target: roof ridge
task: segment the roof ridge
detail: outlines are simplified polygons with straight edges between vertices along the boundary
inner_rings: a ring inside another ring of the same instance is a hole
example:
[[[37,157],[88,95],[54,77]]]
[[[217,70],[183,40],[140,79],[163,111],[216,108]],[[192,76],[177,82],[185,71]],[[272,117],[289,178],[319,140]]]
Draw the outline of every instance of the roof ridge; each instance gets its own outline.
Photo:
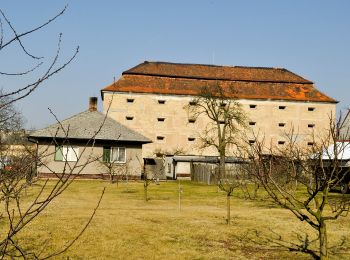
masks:
[[[245,68],[264,69],[273,69],[284,70],[290,72],[290,71],[284,68],[276,67],[271,67],[257,66],[253,66],[235,65],[218,65],[214,64],[198,63],[188,63],[174,62],[156,61],[144,61],[144,62],[137,65],[133,67],[128,70],[127,71],[131,70],[139,66],[143,66],[142,65],[151,63],[156,64],[161,64],[180,65],[192,65],[213,67],[217,67],[240,68]]]
[[[55,115],[56,122],[50,124],[43,128],[34,130],[35,131],[37,131],[45,129],[49,127],[52,127],[57,124],[61,124],[66,121],[71,119],[79,115],[90,111],[88,110],[84,110],[86,111],[79,112],[78,114],[74,114],[70,116],[69,117],[62,120],[59,120]]]

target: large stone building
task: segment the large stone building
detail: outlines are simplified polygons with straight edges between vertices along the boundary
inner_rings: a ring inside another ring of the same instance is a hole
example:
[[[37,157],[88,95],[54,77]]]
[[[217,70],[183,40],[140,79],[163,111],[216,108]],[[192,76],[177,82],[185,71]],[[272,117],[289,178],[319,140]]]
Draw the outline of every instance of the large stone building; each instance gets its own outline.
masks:
[[[238,67],[172,63],[158,62],[144,62],[122,73],[121,77],[115,83],[104,88],[101,91],[105,114],[108,108],[109,116],[121,123],[151,139],[153,143],[144,145],[143,156],[149,156],[158,151],[173,153],[180,150],[183,154],[200,155],[214,155],[212,150],[198,150],[198,135],[208,122],[208,118],[202,117],[195,121],[190,118],[185,108],[193,98],[201,92],[202,87],[218,84],[224,89],[230,89],[236,95],[227,97],[238,99],[249,118],[249,126],[253,131],[263,133],[266,139],[271,140],[273,144],[283,145],[285,141],[285,133],[293,127],[298,134],[298,140],[306,145],[313,143],[311,133],[320,133],[327,129],[330,115],[335,114],[337,101],[326,95],[315,88],[314,83],[285,69],[280,68]]]

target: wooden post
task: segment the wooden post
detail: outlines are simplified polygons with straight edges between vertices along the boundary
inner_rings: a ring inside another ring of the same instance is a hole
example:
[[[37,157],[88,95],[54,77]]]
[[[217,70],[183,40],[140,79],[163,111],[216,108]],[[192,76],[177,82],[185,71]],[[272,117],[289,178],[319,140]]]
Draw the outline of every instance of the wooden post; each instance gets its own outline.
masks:
[[[182,190],[181,188],[180,179],[178,179],[178,210],[181,211],[181,194]]]

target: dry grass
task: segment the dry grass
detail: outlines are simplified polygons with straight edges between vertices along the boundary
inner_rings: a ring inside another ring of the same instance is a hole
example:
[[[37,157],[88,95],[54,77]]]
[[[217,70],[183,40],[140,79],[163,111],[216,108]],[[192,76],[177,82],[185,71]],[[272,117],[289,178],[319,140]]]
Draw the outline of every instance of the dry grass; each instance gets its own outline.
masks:
[[[284,248],[272,248],[266,245],[262,246],[250,241],[248,237],[254,237],[252,230],[261,231],[264,236],[271,236],[271,230],[276,231],[289,241],[296,241],[294,232],[308,232],[311,237],[315,237],[314,231],[306,224],[295,219],[289,211],[277,208],[272,204],[262,200],[251,201],[242,199],[242,194],[236,193],[233,198],[231,207],[233,220],[230,226],[225,225],[225,197],[223,193],[218,193],[216,187],[182,182],[183,187],[181,211],[178,206],[178,182],[163,182],[159,185],[151,185],[149,189],[150,202],[143,202],[143,184],[136,182],[116,185],[100,181],[76,181],[41,214],[18,238],[24,240],[28,248],[43,248],[44,254],[58,250],[75,236],[87,221],[97,201],[102,189],[106,187],[105,195],[95,217],[86,231],[74,245],[63,255],[59,255],[59,259],[69,257],[73,259],[283,259],[313,259],[306,254],[291,252]],[[349,237],[350,231],[350,215],[329,224],[329,237],[331,245],[336,243],[342,235]],[[334,259],[341,259],[350,258],[350,251],[346,254],[336,255]],[[260,237],[255,239],[262,241]]]

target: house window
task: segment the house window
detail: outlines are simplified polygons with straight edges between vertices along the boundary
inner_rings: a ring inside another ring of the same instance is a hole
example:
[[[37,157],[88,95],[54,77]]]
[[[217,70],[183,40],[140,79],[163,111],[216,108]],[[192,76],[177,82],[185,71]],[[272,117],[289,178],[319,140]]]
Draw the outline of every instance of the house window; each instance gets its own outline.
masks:
[[[132,98],[127,98],[127,103],[133,103],[134,101],[134,99]]]
[[[71,146],[56,146],[55,149],[55,155],[54,160],[56,161],[60,161],[75,162],[78,160],[79,156],[79,147]]]
[[[313,146],[314,144],[314,142],[308,142],[307,145],[309,146]]]
[[[257,105],[255,104],[250,104],[249,107],[253,109],[256,108]]]
[[[220,107],[223,108],[225,108],[227,104],[225,103],[220,103]]]
[[[195,138],[194,137],[190,137],[189,136],[188,141],[192,141],[190,142],[195,141]]]
[[[126,148],[124,147],[103,147],[103,161],[106,162],[121,163],[125,163],[126,161]]]
[[[284,145],[285,143],[285,141],[278,141],[278,145]]]
[[[197,105],[197,102],[195,101],[191,101],[190,100],[189,105],[193,106]]]
[[[167,164],[168,168],[167,166],[167,172],[170,173],[171,173],[171,163],[169,163]]]
[[[166,101],[164,100],[158,100],[158,103],[161,104],[165,104]]]
[[[164,122],[165,120],[165,118],[157,118],[158,122]]]
[[[132,116],[126,116],[126,120],[130,120],[128,121],[133,120],[134,117]]]
[[[315,125],[316,124],[308,124],[308,128],[313,128]]]
[[[249,125],[252,126],[256,125],[256,122],[249,122]]]
[[[225,124],[225,120],[219,120],[219,124]]]
[[[157,140],[161,140],[159,141],[164,140],[164,136],[157,136]]]
[[[55,149],[55,153],[54,160],[57,161],[63,161],[63,157],[62,146],[56,146]]]
[[[255,143],[257,141],[253,140],[249,140],[249,144],[251,145]]]
[[[285,106],[280,106],[278,108],[281,110],[283,110],[287,107]]]
[[[192,118],[191,118],[187,121],[190,123],[195,123],[196,119]]]
[[[284,127],[285,125],[285,123],[279,123],[278,126],[280,127]]]
[[[314,111],[316,109],[313,107],[308,107],[308,111]]]

